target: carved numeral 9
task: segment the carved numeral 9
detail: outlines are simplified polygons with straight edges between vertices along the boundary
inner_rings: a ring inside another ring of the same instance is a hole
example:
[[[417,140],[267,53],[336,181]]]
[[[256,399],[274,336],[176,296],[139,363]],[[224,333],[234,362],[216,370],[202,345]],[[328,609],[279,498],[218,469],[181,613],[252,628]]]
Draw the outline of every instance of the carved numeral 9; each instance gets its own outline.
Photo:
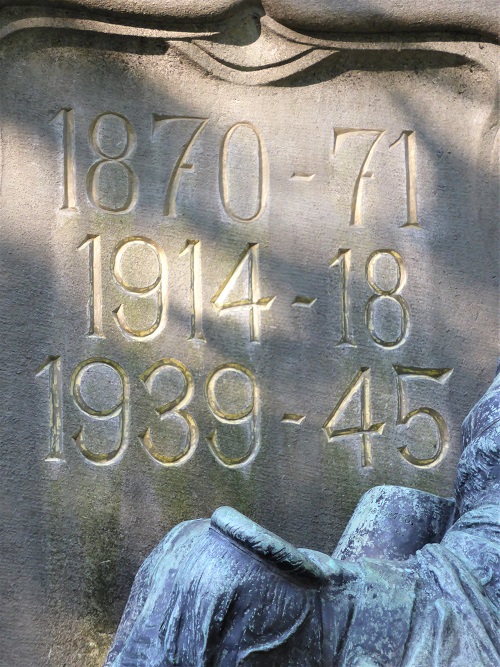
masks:
[[[364,184],[366,180],[373,178],[373,173],[369,170],[369,166],[379,142],[385,134],[386,130],[354,128],[334,128],[332,155],[334,159],[345,141],[350,137],[371,137],[354,183],[351,205],[350,225],[358,226],[362,225],[362,208]],[[404,130],[397,139],[388,148],[392,148],[402,144],[404,145],[406,202],[407,214],[406,222],[400,227],[420,227],[417,210],[417,193],[416,182],[417,178],[416,153],[416,131]]]
[[[224,466],[230,468],[240,468],[252,462],[258,454],[260,447],[260,428],[258,387],[254,376],[248,369],[239,364],[230,363],[217,368],[208,376],[206,386],[206,396],[209,407],[215,417],[223,424],[243,424],[248,421],[250,425],[250,443],[246,452],[240,457],[234,457],[224,454],[219,444],[217,430],[213,431],[207,439],[211,451],[215,458]],[[252,398],[248,406],[237,413],[225,412],[220,406],[216,396],[216,387],[219,380],[228,372],[235,373],[250,381]]]
[[[117,283],[122,290],[134,298],[146,298],[154,295],[156,299],[156,317],[154,322],[146,329],[135,330],[128,326],[124,313],[124,304],[120,305],[114,312],[116,322],[124,335],[133,340],[143,341],[152,339],[161,333],[166,323],[167,309],[167,260],[164,250],[152,240],[144,237],[130,237],[120,242],[113,253],[111,264],[114,277]],[[128,284],[123,276],[122,263],[124,254],[134,246],[151,249],[156,257],[158,270],[157,275],[151,284],[144,286],[136,286]]]
[[[117,441],[113,449],[108,452],[102,453],[94,452],[85,442],[83,425],[73,438],[84,457],[96,465],[107,465],[117,461],[123,454],[127,445],[129,422],[129,383],[127,375],[120,365],[113,361],[103,358],[92,358],[80,363],[76,368],[71,379],[71,390],[74,401],[81,412],[96,420],[102,420],[119,419],[119,433]],[[116,405],[100,410],[90,406],[83,396],[81,387],[85,376],[89,371],[98,366],[104,366],[113,370],[119,379],[120,387],[120,395]]]

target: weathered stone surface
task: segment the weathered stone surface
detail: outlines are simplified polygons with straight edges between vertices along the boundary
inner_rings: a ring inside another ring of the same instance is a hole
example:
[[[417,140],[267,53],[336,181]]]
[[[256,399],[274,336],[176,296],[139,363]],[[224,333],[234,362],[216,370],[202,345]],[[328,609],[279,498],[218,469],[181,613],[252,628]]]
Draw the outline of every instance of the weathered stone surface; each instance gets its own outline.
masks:
[[[305,17],[297,4],[210,2],[0,2],[0,283],[2,424],[0,465],[2,474],[0,579],[3,598],[0,654],[10,667],[101,665],[117,625],[134,575],[145,556],[172,526],[229,504],[293,542],[331,552],[363,493],[378,485],[402,485],[449,497],[460,452],[459,423],[488,382],[491,362],[498,354],[496,144],[494,9],[483,3],[429,9],[413,2],[405,24],[397,7],[382,7],[369,18],[362,6],[313,5]],[[366,36],[367,20],[374,30],[388,32]]]

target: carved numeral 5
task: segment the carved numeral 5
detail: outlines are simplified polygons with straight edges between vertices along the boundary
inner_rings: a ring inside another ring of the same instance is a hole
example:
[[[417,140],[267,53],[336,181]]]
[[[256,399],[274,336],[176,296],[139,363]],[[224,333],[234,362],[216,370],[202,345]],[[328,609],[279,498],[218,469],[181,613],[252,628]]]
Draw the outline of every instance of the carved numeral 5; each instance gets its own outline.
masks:
[[[426,416],[433,420],[437,429],[437,441],[433,456],[426,458],[415,457],[406,446],[399,447],[398,449],[405,460],[415,466],[428,468],[436,466],[445,456],[449,447],[449,432],[448,427],[442,415],[433,408],[421,407],[408,411],[406,389],[404,381],[413,378],[425,378],[436,381],[442,384],[446,383],[453,371],[449,368],[441,369],[434,369],[410,367],[394,366],[397,379],[397,391],[398,403],[397,424],[409,426],[415,417],[419,415]]]

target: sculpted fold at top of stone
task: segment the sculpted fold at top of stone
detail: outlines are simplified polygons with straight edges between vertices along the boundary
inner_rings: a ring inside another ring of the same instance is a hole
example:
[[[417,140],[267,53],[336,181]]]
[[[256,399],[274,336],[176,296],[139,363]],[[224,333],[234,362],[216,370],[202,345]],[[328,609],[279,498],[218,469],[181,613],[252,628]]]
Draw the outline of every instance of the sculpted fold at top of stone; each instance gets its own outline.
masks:
[[[310,0],[205,0],[171,0],[167,3],[163,0],[0,0],[0,8],[20,6],[82,10],[148,19],[179,26],[183,23],[204,25],[223,20],[243,9],[254,9],[295,30],[340,33],[420,32],[455,31],[493,36],[499,33],[498,0],[432,0],[416,0],[410,3],[391,0]]]
[[[204,23],[223,20],[243,7],[254,6],[262,6],[258,0],[102,0],[0,0],[0,9],[7,7],[19,7],[23,6],[77,10],[88,10],[93,12],[119,14],[123,16],[138,17],[171,23],[196,22]]]
[[[392,0],[310,0],[263,0],[262,3],[267,14],[282,24],[297,30],[368,33],[410,31],[463,31],[497,35],[499,26],[498,0],[431,0],[415,0],[411,2],[396,2]]]

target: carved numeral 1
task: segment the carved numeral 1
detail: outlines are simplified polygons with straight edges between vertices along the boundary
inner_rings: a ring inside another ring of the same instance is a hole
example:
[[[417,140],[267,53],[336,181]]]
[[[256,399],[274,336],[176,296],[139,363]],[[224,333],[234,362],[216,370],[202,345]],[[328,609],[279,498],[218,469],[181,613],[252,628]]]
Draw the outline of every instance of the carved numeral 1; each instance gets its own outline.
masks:
[[[115,321],[123,335],[131,340],[142,341],[151,340],[162,332],[166,325],[167,311],[167,259],[164,249],[152,240],[145,237],[130,237],[121,241],[116,247],[112,256],[111,265],[114,277],[117,284],[123,291],[133,298],[143,298],[154,297],[156,301],[156,317],[153,323],[146,328],[138,329],[132,329],[127,323],[123,303],[114,311]],[[143,286],[137,286],[129,284],[124,277],[122,267],[122,260],[125,253],[135,246],[143,249],[148,248],[156,255],[157,267],[157,276],[151,284]]]
[[[63,132],[63,204],[60,210],[77,210],[76,204],[75,165],[75,130],[74,109],[63,109],[52,119],[55,121],[62,117]]]
[[[340,340],[337,344],[339,346],[348,346],[357,347],[353,339],[350,329],[350,295],[349,291],[351,262],[351,250],[347,249],[340,249],[330,264],[330,267],[340,266],[342,292],[341,299],[342,321],[342,336]]]
[[[184,249],[180,254],[181,257],[189,253],[190,259],[190,287],[191,309],[191,334],[188,340],[198,340],[206,342],[203,332],[203,328],[202,319],[203,315],[202,300],[202,277],[201,254],[201,242],[198,240],[188,240]]]
[[[404,146],[405,156],[406,178],[407,214],[407,222],[400,227],[410,227],[408,226],[421,227],[418,221],[417,204],[416,181],[416,138],[415,131],[409,131],[405,130],[400,136],[390,147],[396,146],[402,142]]]
[[[37,371],[36,375],[40,378],[47,370],[49,375],[49,416],[50,429],[49,448],[49,452],[44,461],[55,462],[60,462],[64,461],[62,424],[63,424],[62,399],[62,363],[60,357],[50,356],[42,366]]]
[[[101,241],[100,236],[94,235],[88,235],[78,248],[79,251],[88,246],[89,252],[89,283],[90,287],[89,304],[89,329],[87,335],[91,337],[101,338],[105,338],[103,331],[103,318],[102,277],[101,254]]]
[[[323,427],[327,435],[329,442],[336,438],[360,434],[362,447],[361,458],[363,467],[371,467],[373,463],[371,441],[371,435],[375,434],[382,435],[386,423],[381,423],[371,424],[370,368],[361,368],[330,414]],[[361,425],[339,429],[333,428],[344,412],[348,404],[360,388],[360,403]]]

